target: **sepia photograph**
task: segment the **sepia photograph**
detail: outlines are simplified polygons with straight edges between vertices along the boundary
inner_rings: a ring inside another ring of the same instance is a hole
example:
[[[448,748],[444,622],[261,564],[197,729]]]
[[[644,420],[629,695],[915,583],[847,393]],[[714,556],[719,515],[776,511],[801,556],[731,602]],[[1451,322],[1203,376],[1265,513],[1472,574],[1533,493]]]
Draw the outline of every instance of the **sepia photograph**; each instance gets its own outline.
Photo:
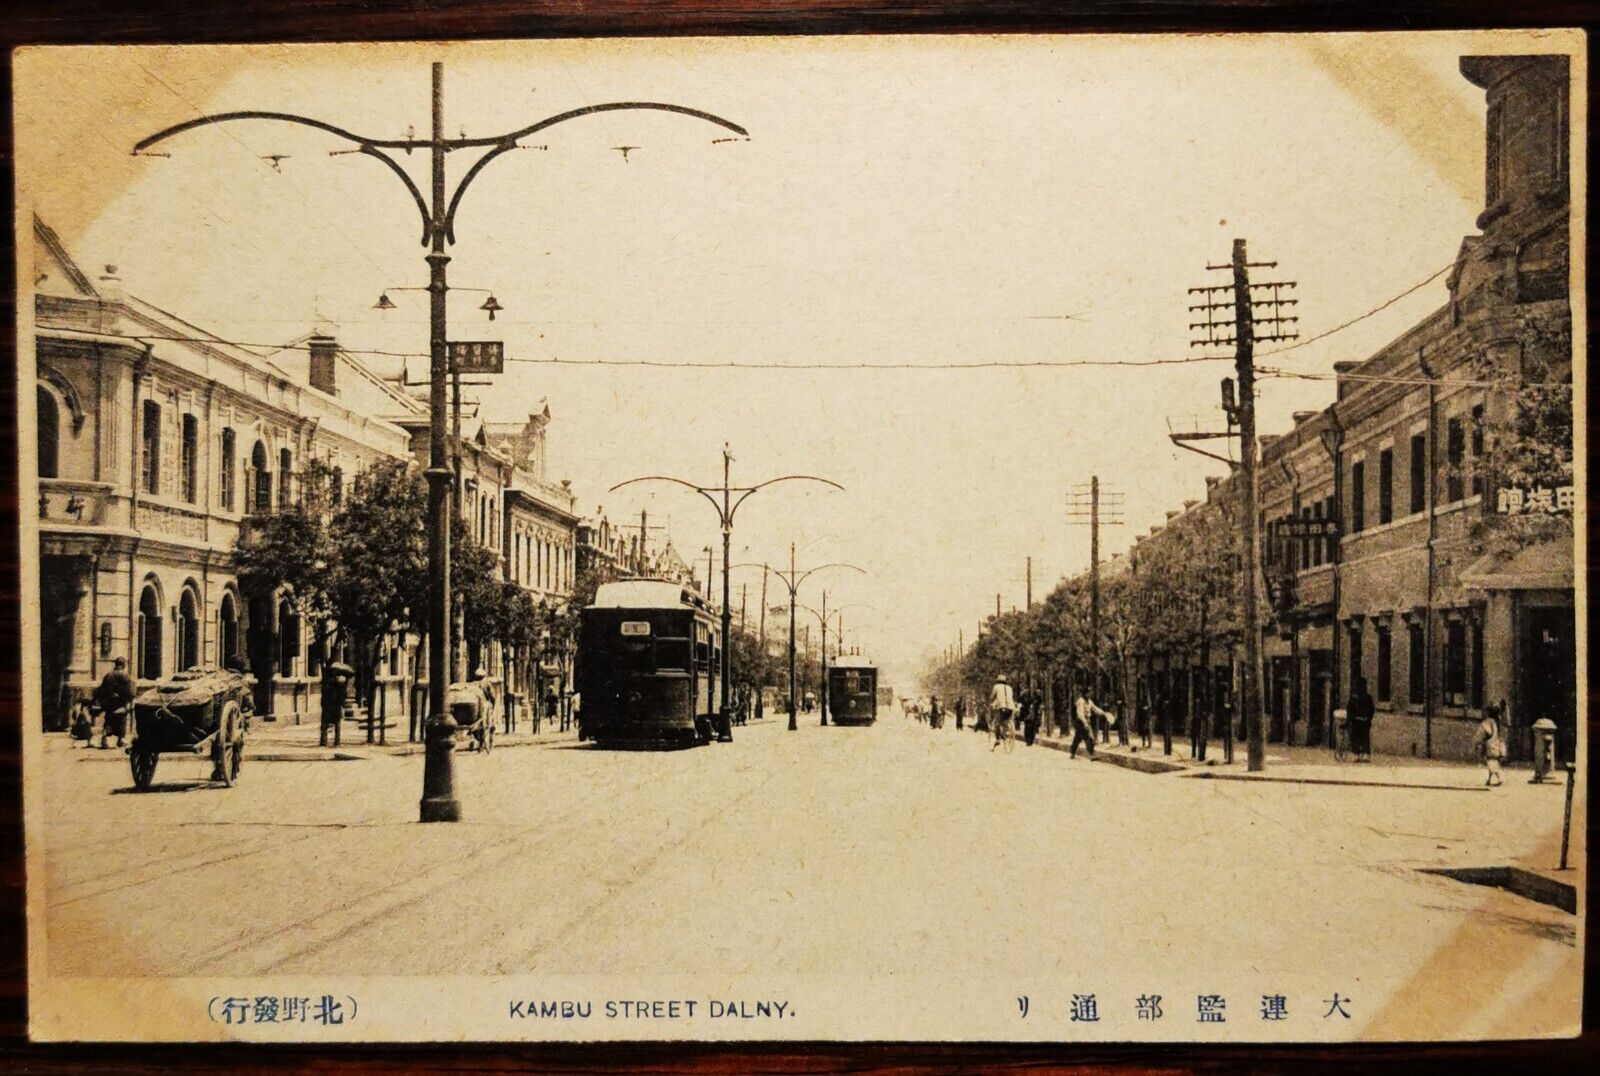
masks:
[[[33,46],[12,54],[28,1033],[34,1041],[1350,1043],[1565,1039],[1581,1032],[1586,904],[1586,39],[1577,29],[1301,34],[593,38],[320,44]]]

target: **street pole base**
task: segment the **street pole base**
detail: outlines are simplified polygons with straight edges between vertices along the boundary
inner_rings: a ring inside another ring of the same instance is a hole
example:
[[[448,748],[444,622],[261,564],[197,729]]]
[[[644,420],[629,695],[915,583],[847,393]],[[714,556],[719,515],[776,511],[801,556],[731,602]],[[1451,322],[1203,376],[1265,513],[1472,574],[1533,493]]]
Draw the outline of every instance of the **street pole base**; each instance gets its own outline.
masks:
[[[442,822],[458,822],[461,817],[460,802],[453,798],[425,799],[420,801],[420,819],[421,823]]]

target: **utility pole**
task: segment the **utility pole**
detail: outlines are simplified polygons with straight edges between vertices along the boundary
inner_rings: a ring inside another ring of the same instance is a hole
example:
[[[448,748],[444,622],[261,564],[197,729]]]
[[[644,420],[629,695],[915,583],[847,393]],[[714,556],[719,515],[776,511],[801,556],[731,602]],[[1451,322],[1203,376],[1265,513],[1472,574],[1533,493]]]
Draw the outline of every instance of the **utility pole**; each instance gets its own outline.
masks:
[[[1101,652],[1100,609],[1100,529],[1102,525],[1111,526],[1123,524],[1124,496],[1122,492],[1102,489],[1097,475],[1092,475],[1089,484],[1076,486],[1069,494],[1067,505],[1068,526],[1087,525],[1090,531],[1090,620],[1092,695],[1100,693]]]
[[[363,154],[377,159],[402,181],[421,217],[421,239],[429,272],[429,389],[428,542],[429,609],[428,642],[429,704],[420,821],[458,821],[462,810],[454,792],[453,735],[457,727],[446,706],[449,670],[453,667],[452,606],[449,579],[451,518],[455,514],[448,437],[447,380],[460,373],[447,332],[447,246],[455,242],[455,214],[470,183],[493,160],[522,146],[521,139],[568,120],[611,111],[665,111],[701,119],[747,139],[746,129],[712,114],[678,105],[644,102],[614,102],[587,106],[550,116],[517,130],[485,137],[445,138],[443,64],[431,66],[431,135],[427,138],[373,139],[313,118],[288,113],[251,110],[205,115],[165,128],[139,141],[132,149],[135,156],[167,156],[149,152],[151,147],[181,133],[209,125],[235,121],[280,122],[312,128],[341,140],[349,147],[330,154]],[[428,198],[393,152],[427,151],[431,171]],[[451,193],[447,186],[446,156],[465,149],[485,151],[464,172]],[[492,316],[500,307],[492,295],[482,308]],[[467,372],[499,372],[480,369]]]
[[[1026,609],[1031,610],[1033,606],[1033,586],[1032,559],[1030,555],[1026,559]]]
[[[828,692],[827,673],[828,663],[827,640],[827,592],[825,588],[822,592],[821,629],[821,655],[819,697],[820,726],[826,727],[828,723]]]
[[[765,659],[767,599],[767,578],[768,566],[763,562],[762,588],[761,593],[759,619],[759,639],[763,663]]]
[[[997,619],[1002,615],[1001,606],[1001,595],[997,592],[995,599],[995,616]]]
[[[1298,300],[1281,298],[1282,290],[1295,288],[1295,282],[1251,283],[1250,268],[1276,268],[1276,262],[1249,263],[1244,239],[1234,239],[1229,263],[1207,266],[1207,270],[1231,272],[1231,284],[1188,289],[1203,298],[1201,304],[1189,308],[1204,315],[1189,327],[1205,331],[1190,347],[1233,344],[1238,393],[1237,402],[1232,400],[1232,384],[1223,383],[1224,408],[1237,416],[1240,436],[1238,544],[1245,666],[1240,703],[1248,734],[1248,771],[1264,770],[1265,738],[1260,626],[1259,503],[1253,352],[1256,341],[1295,340],[1297,317],[1282,315],[1282,308],[1296,305]],[[1256,291],[1269,292],[1271,297],[1256,298]],[[1257,307],[1267,308],[1271,313],[1258,316]]]
[[[789,698],[788,731],[797,731],[797,699],[796,622],[796,584],[795,543],[791,542],[791,560],[788,579],[790,593],[789,650]]]

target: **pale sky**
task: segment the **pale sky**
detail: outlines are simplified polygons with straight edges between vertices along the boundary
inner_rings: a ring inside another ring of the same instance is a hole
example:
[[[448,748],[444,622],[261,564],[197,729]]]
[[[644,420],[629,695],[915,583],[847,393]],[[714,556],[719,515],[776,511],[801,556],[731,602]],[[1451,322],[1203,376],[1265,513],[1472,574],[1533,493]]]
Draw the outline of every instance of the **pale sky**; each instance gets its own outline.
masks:
[[[1463,51],[1555,51],[1560,43],[1456,34],[1387,37],[749,39],[29,51],[18,57],[18,189],[92,276],[113,261],[131,292],[232,339],[272,345],[326,323],[351,350],[426,351],[425,296],[395,292],[396,312],[370,309],[381,288],[426,283],[417,212],[393,175],[320,133],[279,124],[237,122],[170,141],[167,160],[129,157],[137,138],[198,114],[244,108],[301,112],[376,138],[427,132],[430,60],[445,60],[447,133],[496,134],[573,107],[615,100],[664,101],[715,112],[750,129],[751,141],[712,142],[727,132],[682,116],[616,112],[556,126],[490,166],[465,195],[450,282],[492,289],[506,310],[491,326],[470,292],[452,299],[452,337],[504,339],[512,359],[913,364],[1189,357],[1186,287],[1213,282],[1235,236],[1299,286],[1301,330],[1311,336],[1383,303],[1451,262],[1482,204],[1482,94],[1456,72]],[[482,402],[487,418],[512,419],[550,400],[552,478],[572,478],[582,512],[669,519],[678,549],[698,564],[717,531],[711,509],[689,491],[606,490],[644,472],[719,482],[721,444],[732,443],[736,485],[798,471],[834,478],[845,493],[780,486],[752,497],[736,520],[734,560],[785,560],[791,539],[804,547],[801,565],[846,560],[869,572],[814,576],[807,599],[845,605],[846,635],[909,686],[913,666],[1002,604],[1022,605],[1025,557],[1034,557],[1035,596],[1087,565],[1088,533],[1065,526],[1065,494],[1092,474],[1126,493],[1126,526],[1106,530],[1105,552],[1118,552],[1221,468],[1171,446],[1167,428],[1220,423],[1217,386],[1229,363],[1143,368],[919,370],[698,370],[514,363]],[[1367,355],[1444,301],[1442,278],[1375,317],[1276,361],[1310,373]],[[1264,433],[1332,400],[1332,383],[1267,380],[1260,389]],[[426,159],[407,161],[426,190]],[[474,158],[452,156],[452,178]]]

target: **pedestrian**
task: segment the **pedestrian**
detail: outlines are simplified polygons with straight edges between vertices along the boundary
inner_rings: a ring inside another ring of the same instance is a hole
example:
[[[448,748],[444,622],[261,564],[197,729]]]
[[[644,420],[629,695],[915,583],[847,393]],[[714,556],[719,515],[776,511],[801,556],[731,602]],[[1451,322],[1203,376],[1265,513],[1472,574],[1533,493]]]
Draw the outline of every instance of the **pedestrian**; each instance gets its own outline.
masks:
[[[555,680],[551,679],[545,682],[543,697],[543,718],[554,726],[557,722],[560,700],[560,690]],[[539,731],[539,721],[536,717],[534,731],[536,735]]]
[[[1102,719],[1109,718],[1109,714],[1089,699],[1086,693],[1080,690],[1074,703],[1072,716],[1073,728],[1073,736],[1068,756],[1075,759],[1077,750],[1080,745],[1086,745],[1091,759],[1096,755],[1094,721],[1097,716]]]
[[[966,710],[966,700],[964,695],[958,697],[954,705],[954,711],[957,731],[962,731],[964,727],[964,722]]]
[[[1022,720],[1025,746],[1030,746],[1034,744],[1041,722],[1041,701],[1039,693],[1031,688],[1024,692],[1022,704]]]
[[[939,701],[936,695],[931,695],[929,707],[929,723],[931,728],[937,729],[942,728],[943,714],[943,710]]]
[[[1475,750],[1483,761],[1487,771],[1486,787],[1496,787],[1502,785],[1501,764],[1505,754],[1505,746],[1500,725],[1501,710],[1497,704],[1490,704],[1484,708],[1482,720],[1478,728],[1475,740]]]
[[[1117,734],[1119,746],[1125,747],[1129,746],[1129,736],[1128,723],[1126,715],[1126,708],[1124,704],[1119,703],[1114,714],[1111,719]]]
[[[347,676],[351,668],[337,661],[329,661],[323,665],[321,677],[319,745],[328,748],[330,737],[334,746],[340,746],[342,738],[342,726],[343,710],[347,689]]]
[[[1150,701],[1146,693],[1141,692],[1137,697],[1136,710],[1136,724],[1141,747],[1147,749],[1151,747],[1152,741],[1152,726]]]
[[[1017,706],[1015,696],[1005,674],[1001,673],[998,677],[991,690],[989,706],[994,730],[994,740],[990,751],[1004,743],[1007,751],[1011,751],[1013,736],[1013,719]]]
[[[1370,742],[1371,728],[1375,713],[1375,702],[1369,691],[1364,677],[1358,676],[1354,678],[1346,710],[1349,723],[1352,753],[1356,762],[1370,762],[1371,747]]]
[[[95,691],[94,699],[102,715],[101,739],[100,748],[107,748],[107,736],[114,736],[120,749],[124,745],[128,711],[132,704],[134,696],[132,681],[127,673],[127,659],[119,657],[114,660],[112,669],[105,675]]]

